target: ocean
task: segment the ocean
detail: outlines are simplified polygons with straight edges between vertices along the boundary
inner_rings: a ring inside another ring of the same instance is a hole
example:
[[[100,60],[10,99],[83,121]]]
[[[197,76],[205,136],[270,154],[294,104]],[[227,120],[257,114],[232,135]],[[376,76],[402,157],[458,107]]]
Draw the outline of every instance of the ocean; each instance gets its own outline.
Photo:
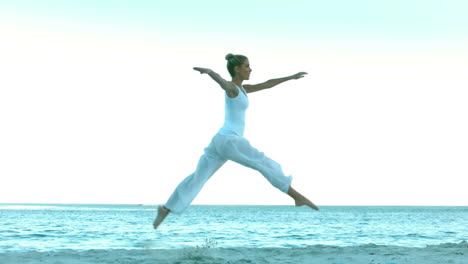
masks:
[[[464,243],[468,238],[468,207],[420,207],[392,206],[322,206],[319,211],[313,211],[309,208],[289,206],[250,206],[192,205],[183,215],[170,215],[156,231],[151,227],[156,213],[156,206],[136,205],[44,204],[0,204],[0,252],[48,252],[68,250],[116,250],[206,248],[304,248],[320,245],[326,246],[349,247],[372,245],[414,247],[423,247],[451,243]]]

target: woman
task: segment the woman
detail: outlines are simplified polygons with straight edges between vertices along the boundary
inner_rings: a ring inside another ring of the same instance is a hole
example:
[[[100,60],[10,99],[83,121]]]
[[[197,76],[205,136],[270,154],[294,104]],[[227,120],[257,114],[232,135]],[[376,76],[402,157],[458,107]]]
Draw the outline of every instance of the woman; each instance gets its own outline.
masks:
[[[248,80],[252,71],[250,67],[248,58],[242,55],[227,54],[226,57],[228,70],[232,78],[231,82],[224,80],[219,74],[209,69],[196,67],[192,68],[202,74],[207,74],[225,90],[225,120],[223,126],[214,137],[199,160],[196,170],[179,184],[165,205],[158,207],[158,214],[153,224],[155,230],[170,212],[180,214],[188,207],[206,182],[228,159],[256,170],[263,174],[271,184],[294,199],[296,207],[305,205],[315,210],[319,209],[312,202],[291,187],[292,176],[285,176],[280,165],[256,149],[243,137],[245,118],[245,112],[249,104],[247,94],[265,89],[271,88],[285,81],[302,78],[307,73],[303,72],[287,77],[269,80],[261,84],[241,86],[244,80]]]

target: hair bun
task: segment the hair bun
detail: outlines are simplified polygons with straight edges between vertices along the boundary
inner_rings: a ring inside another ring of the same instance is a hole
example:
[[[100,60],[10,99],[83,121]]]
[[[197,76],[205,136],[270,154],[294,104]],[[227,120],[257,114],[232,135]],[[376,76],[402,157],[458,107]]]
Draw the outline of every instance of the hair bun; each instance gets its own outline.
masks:
[[[235,57],[234,56],[232,53],[231,53],[230,53],[226,55],[225,58],[226,60],[230,60]]]

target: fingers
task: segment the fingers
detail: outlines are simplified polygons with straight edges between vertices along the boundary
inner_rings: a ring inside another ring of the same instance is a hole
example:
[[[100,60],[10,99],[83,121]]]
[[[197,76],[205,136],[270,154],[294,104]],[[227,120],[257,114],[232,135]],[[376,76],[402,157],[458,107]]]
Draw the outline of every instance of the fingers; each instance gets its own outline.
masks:
[[[203,74],[203,72],[202,68],[197,67],[193,67],[193,69],[200,72],[200,74]]]
[[[305,77],[303,76],[307,74],[307,72],[300,72],[294,75],[295,80],[296,79],[299,79]]]
[[[208,73],[209,69],[197,67],[193,67],[193,69],[200,72],[200,74],[207,73]]]

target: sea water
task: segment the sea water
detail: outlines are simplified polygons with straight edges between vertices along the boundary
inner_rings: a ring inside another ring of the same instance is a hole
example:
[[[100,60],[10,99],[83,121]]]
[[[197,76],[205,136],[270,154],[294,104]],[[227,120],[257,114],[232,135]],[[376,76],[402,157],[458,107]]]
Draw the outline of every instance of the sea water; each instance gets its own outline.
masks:
[[[320,211],[313,211],[309,208],[289,206],[200,206],[192,205],[183,215],[169,215],[156,232],[151,226],[156,214],[156,206],[130,205],[76,205],[54,204],[0,204],[0,252],[80,250],[99,249],[172,249],[196,247],[242,248],[259,248],[272,247],[291,248],[306,247],[316,245],[353,246],[370,244],[415,247],[422,247],[447,243],[458,243],[468,240],[468,207],[421,207],[357,206],[322,206]]]

